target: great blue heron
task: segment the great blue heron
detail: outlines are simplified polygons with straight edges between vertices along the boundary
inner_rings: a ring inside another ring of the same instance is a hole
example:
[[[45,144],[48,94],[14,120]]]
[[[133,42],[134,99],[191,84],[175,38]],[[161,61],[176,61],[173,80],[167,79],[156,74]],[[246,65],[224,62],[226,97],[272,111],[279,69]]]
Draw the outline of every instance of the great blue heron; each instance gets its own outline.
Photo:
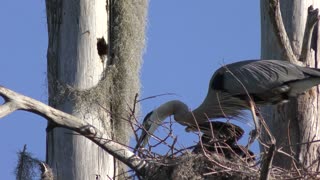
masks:
[[[320,69],[297,66],[287,61],[275,60],[247,60],[230,64],[223,66],[216,71],[210,80],[209,89],[206,97],[200,106],[191,112],[187,105],[180,101],[176,100],[170,101],[163,104],[148,114],[145,118],[143,123],[144,129],[138,141],[137,147],[140,145],[144,147],[149,139],[149,135],[155,131],[161,122],[169,116],[173,115],[176,122],[188,127],[187,129],[196,130],[197,124],[202,124],[212,119],[225,117],[230,118],[236,118],[243,115],[241,110],[250,109],[255,123],[256,129],[259,129],[259,123],[255,116],[256,113],[254,104],[260,105],[275,104],[287,101],[289,97],[294,97],[316,85],[320,84]]]

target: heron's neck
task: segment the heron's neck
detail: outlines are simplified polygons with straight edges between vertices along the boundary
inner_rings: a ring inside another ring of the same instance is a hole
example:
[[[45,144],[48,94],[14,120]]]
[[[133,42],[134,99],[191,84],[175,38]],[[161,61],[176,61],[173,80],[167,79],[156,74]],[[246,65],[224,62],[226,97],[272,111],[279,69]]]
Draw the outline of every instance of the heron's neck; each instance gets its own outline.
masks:
[[[161,122],[167,118],[168,117],[172,115],[174,116],[175,121],[182,125],[187,126],[196,126],[196,121],[198,125],[199,124],[205,123],[211,119],[216,118],[224,117],[223,111],[222,111],[220,107],[216,101],[215,97],[207,97],[205,101],[197,108],[195,110],[191,111],[190,110],[186,104],[178,100],[175,100],[167,102],[158,107],[154,112],[151,118],[154,121]],[[230,112],[228,111],[229,114],[235,114],[235,115],[239,112]],[[223,103],[225,101],[222,101],[222,106],[227,105]]]
[[[202,123],[206,122],[211,119],[219,118],[232,117],[236,117],[241,116],[241,110],[246,109],[246,103],[243,103],[243,100],[231,96],[230,94],[221,92],[217,92],[209,91],[206,98],[205,99],[200,106],[193,111],[194,116],[196,117],[199,124]]]
[[[183,125],[184,125],[184,122],[188,122],[192,115],[187,105],[184,103],[178,100],[173,100],[163,104],[156,109],[153,114],[155,116],[151,118],[153,119],[157,119],[157,121],[161,121],[160,122],[164,120],[168,117],[172,115],[174,116],[175,121]]]
[[[208,120],[208,116],[207,118],[205,111],[202,110],[198,108],[194,111],[190,111],[190,110],[186,104],[182,102],[177,100],[172,100],[174,101],[169,101],[168,103],[164,104],[163,109],[164,107],[163,112],[168,112],[166,113],[164,118],[165,118],[171,115],[175,115],[174,116],[175,121],[182,125],[187,126],[196,126],[196,121],[201,124],[202,123],[207,121]]]

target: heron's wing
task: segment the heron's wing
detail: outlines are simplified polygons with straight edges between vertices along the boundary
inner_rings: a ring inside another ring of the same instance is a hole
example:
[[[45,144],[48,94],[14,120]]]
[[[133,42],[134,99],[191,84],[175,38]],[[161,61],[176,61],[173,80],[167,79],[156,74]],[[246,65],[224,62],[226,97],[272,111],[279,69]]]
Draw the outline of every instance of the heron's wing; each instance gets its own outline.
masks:
[[[251,94],[259,94],[281,86],[286,83],[302,79],[309,77],[309,75],[305,73],[301,67],[297,66],[286,61],[274,60],[251,60],[247,61],[243,61],[231,64],[224,66],[217,70],[211,80],[210,88],[226,91],[233,95],[250,93]]]

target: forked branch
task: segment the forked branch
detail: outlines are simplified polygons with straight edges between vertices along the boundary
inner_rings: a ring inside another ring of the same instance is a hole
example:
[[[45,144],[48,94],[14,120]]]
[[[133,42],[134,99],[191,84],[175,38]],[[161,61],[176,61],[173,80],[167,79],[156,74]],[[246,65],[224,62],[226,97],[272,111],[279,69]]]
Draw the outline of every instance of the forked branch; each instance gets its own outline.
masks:
[[[311,47],[311,43],[313,31],[315,26],[319,19],[319,11],[318,9],[314,9],[311,5],[308,9],[308,14],[305,29],[304,34],[302,47],[299,60],[303,62],[306,62],[308,58]]]
[[[290,41],[286,32],[282,19],[282,17],[280,9],[280,5],[279,0],[270,0],[269,7],[269,14],[271,23],[272,23],[275,34],[280,47],[283,48],[283,58],[287,60],[292,63],[297,64],[299,63],[297,59],[291,46]]]
[[[137,156],[126,147],[120,144],[115,142],[110,139],[98,129],[93,126],[85,121],[80,119],[76,117],[53,108],[43,103],[28,97],[22,95],[8,89],[0,85],[0,96],[4,98],[5,101],[4,104],[0,105],[0,118],[4,117],[17,110],[22,110],[34,113],[46,118],[47,120],[60,126],[75,131],[91,140],[103,149],[127,165],[138,173],[143,174],[150,164],[143,160]]]
[[[270,0],[268,8],[269,8],[269,14],[271,23],[272,23],[276,38],[279,44],[280,48],[282,48],[283,54],[283,58],[288,61],[295,64],[301,65],[306,62],[311,48],[311,40],[315,24],[319,21],[319,13],[318,9],[314,9],[311,5],[308,9],[307,21],[306,22],[301,52],[294,52],[284,26],[281,13],[279,0]],[[296,57],[297,54],[300,57]]]

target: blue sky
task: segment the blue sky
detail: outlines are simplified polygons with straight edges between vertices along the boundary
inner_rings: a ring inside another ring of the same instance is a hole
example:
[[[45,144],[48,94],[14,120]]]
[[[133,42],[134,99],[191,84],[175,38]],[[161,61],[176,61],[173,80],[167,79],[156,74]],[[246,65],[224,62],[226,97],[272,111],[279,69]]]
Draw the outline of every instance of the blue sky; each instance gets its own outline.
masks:
[[[184,101],[192,109],[196,108],[202,101],[206,95],[209,81],[213,72],[223,64],[246,59],[256,59],[260,57],[260,26],[259,1],[208,1],[163,0],[159,1],[153,0],[150,3],[148,24],[147,43],[141,74],[142,85],[141,98],[166,93],[173,93],[177,95],[160,97],[142,102],[142,116],[156,107],[168,100],[177,99]],[[46,66],[47,32],[46,25],[45,0],[27,1],[3,0],[0,9],[0,20],[2,24],[0,31],[0,53],[1,57],[0,64],[0,84],[28,96],[47,103]],[[0,156],[0,178],[8,180],[15,179],[13,173],[17,159],[16,152],[22,149],[24,144],[28,145],[28,150],[40,159],[45,159],[45,135],[46,121],[37,115],[24,112],[16,112],[0,120],[0,139],[1,143]],[[177,124],[174,128],[181,142],[192,143],[192,139],[184,138],[186,134]],[[248,128],[248,126],[240,123],[243,127]],[[254,146],[255,152],[258,146]]]

